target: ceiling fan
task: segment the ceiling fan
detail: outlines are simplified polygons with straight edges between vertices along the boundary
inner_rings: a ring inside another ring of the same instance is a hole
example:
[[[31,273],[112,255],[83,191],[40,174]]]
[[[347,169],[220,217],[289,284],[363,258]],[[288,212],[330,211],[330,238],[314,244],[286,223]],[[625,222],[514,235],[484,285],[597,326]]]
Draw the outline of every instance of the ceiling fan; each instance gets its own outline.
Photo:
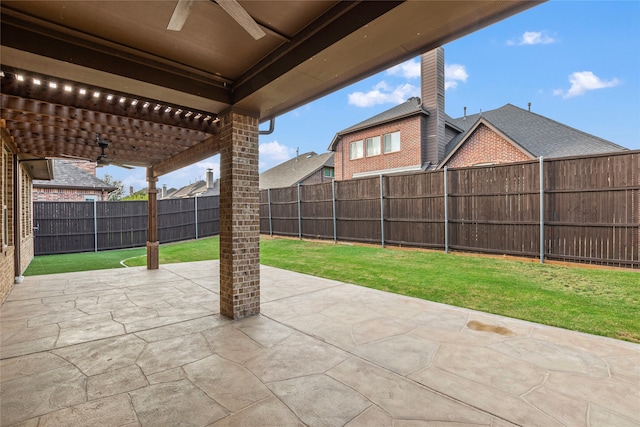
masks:
[[[101,148],[101,152],[96,159],[97,167],[112,165],[122,167],[126,169],[134,169],[134,167],[128,165],[112,162],[107,155],[105,151],[109,145],[109,141],[105,139],[100,139],[100,135],[96,133],[95,138],[97,145]]]
[[[226,12],[256,40],[260,39],[267,34],[260,26],[238,2],[237,0],[211,0],[222,8]],[[180,31],[190,13],[191,8],[195,0],[178,0],[176,6],[168,24],[167,29],[174,31]]]

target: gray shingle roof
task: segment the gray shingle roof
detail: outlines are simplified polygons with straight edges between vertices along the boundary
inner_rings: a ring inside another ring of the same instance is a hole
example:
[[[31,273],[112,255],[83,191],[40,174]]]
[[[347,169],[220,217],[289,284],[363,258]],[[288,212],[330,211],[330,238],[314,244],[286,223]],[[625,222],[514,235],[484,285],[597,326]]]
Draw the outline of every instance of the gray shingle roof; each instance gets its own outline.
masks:
[[[314,152],[309,152],[300,155],[291,159],[260,174],[260,181],[259,185],[260,189],[289,187],[302,181],[323,167],[334,167],[333,152],[326,153],[319,155]]]
[[[116,190],[116,187],[110,185],[93,175],[85,171],[62,159],[54,159],[54,180],[33,180],[33,186],[37,188],[62,188],[85,189],[96,189],[110,191]]]
[[[449,155],[459,142],[465,137],[467,132],[482,118],[499,130],[535,157],[543,156],[549,158],[594,154],[625,150],[625,148],[614,143],[573,128],[548,118],[517,107],[511,104],[506,104],[505,106],[485,112],[451,120],[453,124],[465,131],[447,144],[445,152],[445,156]]]
[[[215,196],[220,194],[220,184],[219,180],[215,180],[213,187],[207,188],[206,180],[199,180],[194,183],[186,185],[177,190],[173,188],[168,189],[163,199],[171,199],[182,198]]]

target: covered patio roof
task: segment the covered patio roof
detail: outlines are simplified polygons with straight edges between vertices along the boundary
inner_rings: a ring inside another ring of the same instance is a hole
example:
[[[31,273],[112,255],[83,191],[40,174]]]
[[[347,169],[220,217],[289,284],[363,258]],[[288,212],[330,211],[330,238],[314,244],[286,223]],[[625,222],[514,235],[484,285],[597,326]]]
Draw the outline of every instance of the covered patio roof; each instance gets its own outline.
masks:
[[[152,175],[156,177],[220,152],[217,115],[231,108],[257,116],[261,123],[390,66],[535,5],[538,1],[308,1],[298,2],[264,1],[99,1],[6,1],[0,5],[1,16],[2,116],[20,151],[35,156],[70,156],[95,159],[101,154],[94,134],[110,141],[106,152],[111,161],[153,168]],[[231,13],[239,7],[249,15],[233,18]]]

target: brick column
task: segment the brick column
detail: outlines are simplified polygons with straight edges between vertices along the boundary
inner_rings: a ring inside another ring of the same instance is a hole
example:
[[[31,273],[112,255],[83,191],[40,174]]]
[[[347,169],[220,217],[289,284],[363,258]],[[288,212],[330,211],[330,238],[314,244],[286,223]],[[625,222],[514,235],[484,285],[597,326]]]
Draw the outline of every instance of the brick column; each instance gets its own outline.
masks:
[[[221,116],[220,147],[221,162],[220,195],[220,313],[233,319],[238,319],[260,313],[259,216],[258,131],[258,119],[232,110]]]
[[[147,168],[148,194],[148,228],[147,251],[147,269],[159,269],[159,244],[157,234],[157,193],[156,184],[157,178],[153,177],[152,168]]]

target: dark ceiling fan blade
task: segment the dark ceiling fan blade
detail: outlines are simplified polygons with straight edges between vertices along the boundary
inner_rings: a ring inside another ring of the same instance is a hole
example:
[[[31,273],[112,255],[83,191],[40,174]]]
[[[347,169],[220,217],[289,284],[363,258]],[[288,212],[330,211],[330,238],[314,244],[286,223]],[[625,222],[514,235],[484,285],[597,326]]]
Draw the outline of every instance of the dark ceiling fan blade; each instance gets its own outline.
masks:
[[[174,31],[180,31],[185,23],[188,16],[189,16],[191,9],[194,0],[178,0],[176,6],[168,24],[167,29]]]
[[[224,10],[239,24],[256,40],[257,40],[265,36],[266,34],[263,30],[241,5],[235,0],[216,0],[215,2]]]

